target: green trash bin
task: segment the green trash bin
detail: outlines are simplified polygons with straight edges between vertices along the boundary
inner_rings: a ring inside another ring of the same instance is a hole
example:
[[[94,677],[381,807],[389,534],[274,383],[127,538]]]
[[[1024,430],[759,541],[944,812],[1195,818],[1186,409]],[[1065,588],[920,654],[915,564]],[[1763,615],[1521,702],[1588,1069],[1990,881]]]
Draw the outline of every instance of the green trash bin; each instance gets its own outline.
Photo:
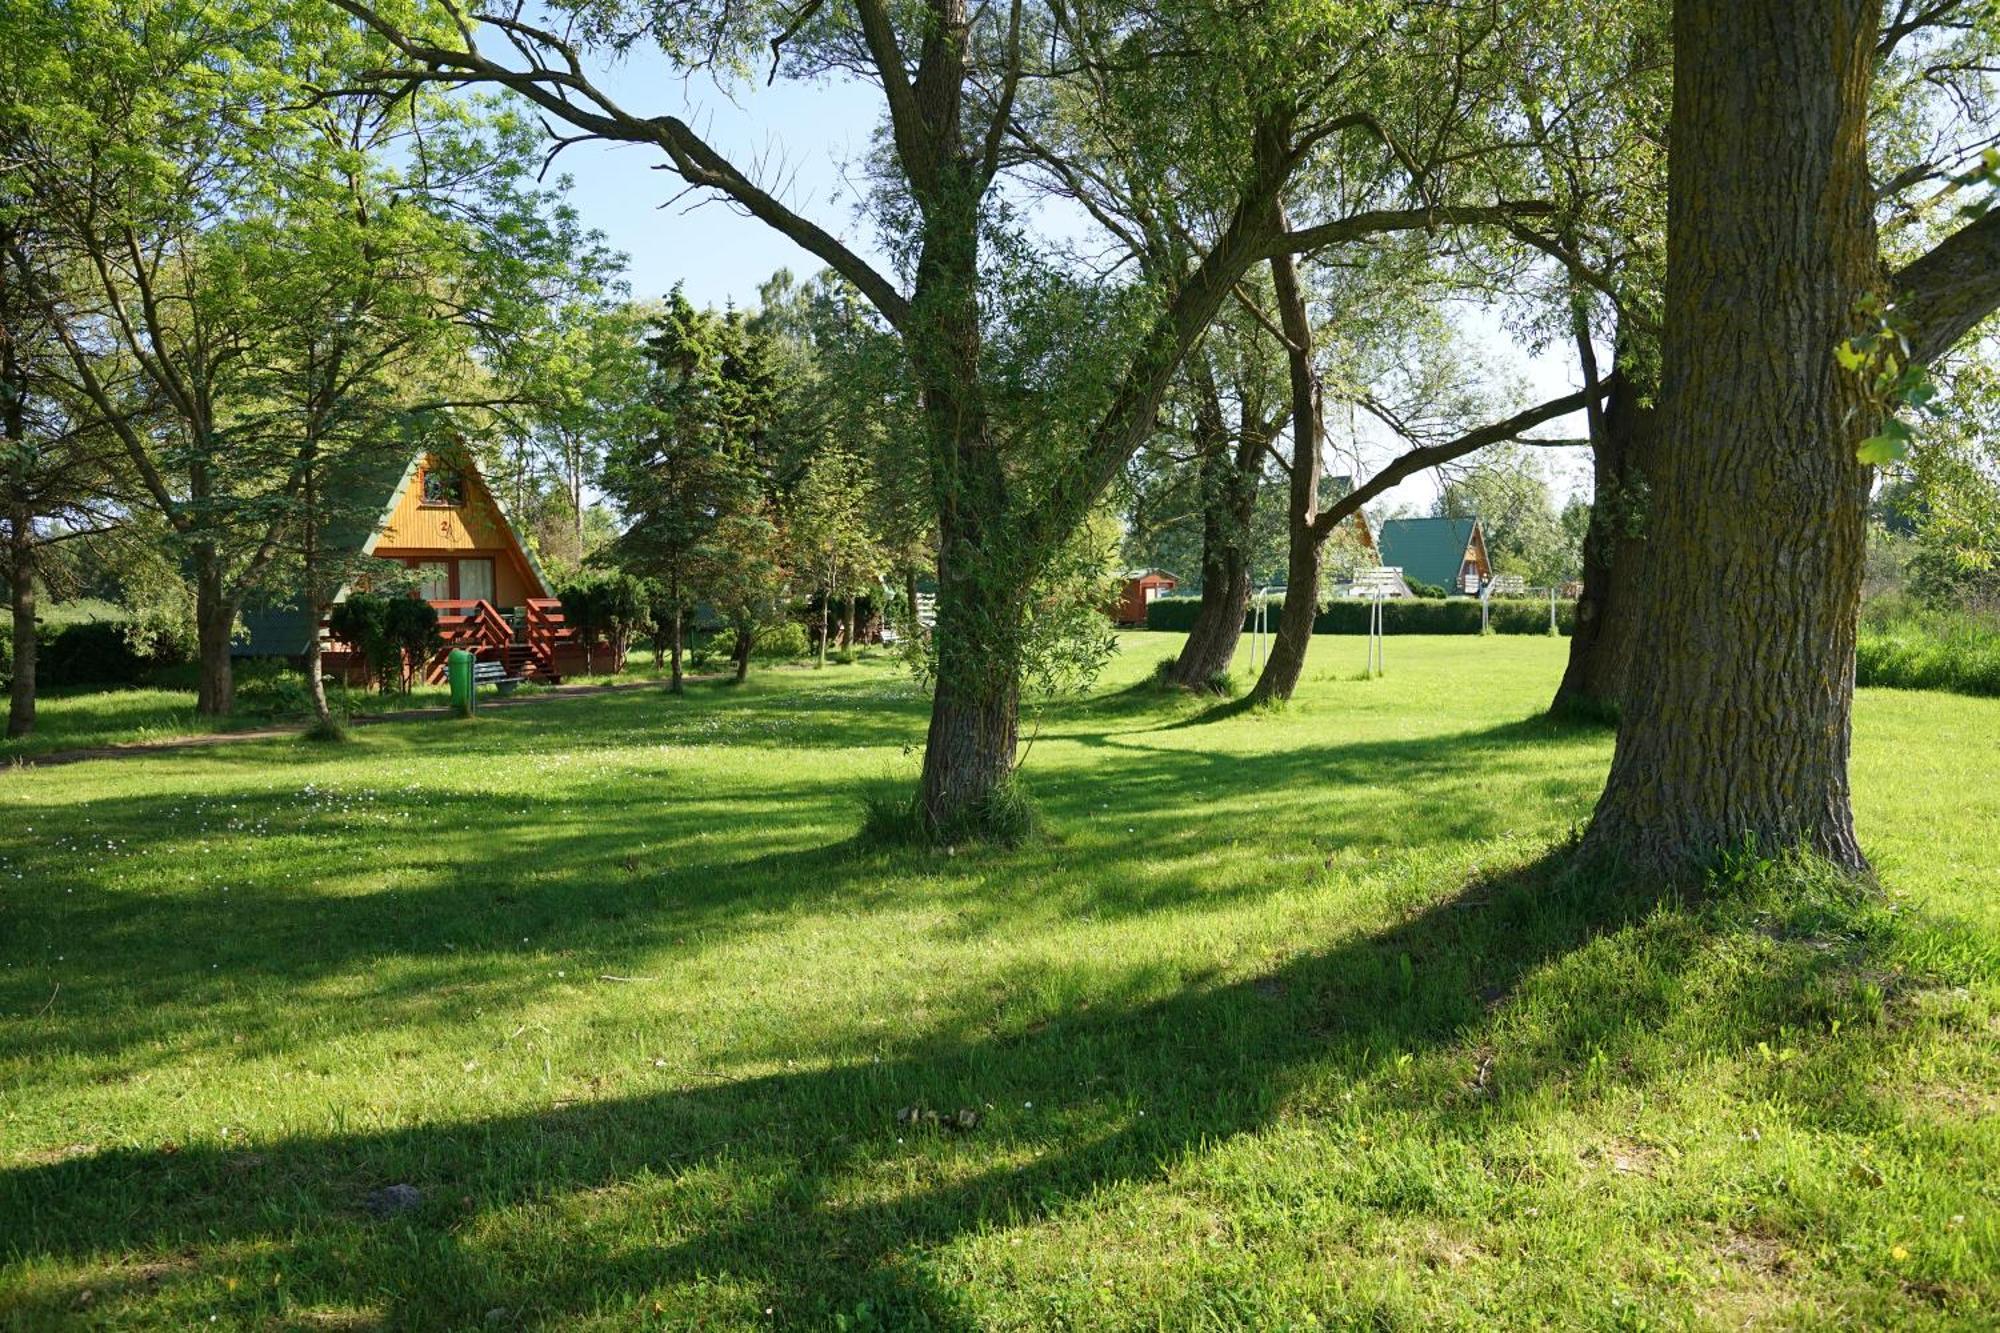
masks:
[[[471,717],[475,706],[474,671],[475,658],[472,653],[462,649],[453,649],[448,656],[447,673],[453,710],[459,717]]]

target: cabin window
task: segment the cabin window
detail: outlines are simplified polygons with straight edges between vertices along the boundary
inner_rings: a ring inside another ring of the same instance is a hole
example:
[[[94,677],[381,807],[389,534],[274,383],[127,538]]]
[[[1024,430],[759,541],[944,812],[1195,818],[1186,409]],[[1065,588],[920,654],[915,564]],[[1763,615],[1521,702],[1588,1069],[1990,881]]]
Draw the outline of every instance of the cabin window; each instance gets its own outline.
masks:
[[[419,596],[426,601],[437,602],[451,599],[450,578],[450,567],[448,563],[439,561],[417,563],[418,589]]]
[[[458,565],[460,599],[470,601],[481,600],[493,603],[495,596],[494,560],[488,558],[468,558],[459,560]]]
[[[454,472],[441,469],[426,469],[423,481],[422,503],[427,506],[457,506],[463,502],[464,489],[462,476]]]

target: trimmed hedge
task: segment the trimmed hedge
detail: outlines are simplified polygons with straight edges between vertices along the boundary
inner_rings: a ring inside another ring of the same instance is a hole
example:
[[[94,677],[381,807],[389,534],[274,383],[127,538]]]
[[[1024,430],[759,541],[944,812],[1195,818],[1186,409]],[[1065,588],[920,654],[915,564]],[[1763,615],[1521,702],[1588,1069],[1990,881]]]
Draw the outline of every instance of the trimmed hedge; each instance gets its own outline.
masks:
[[[38,689],[80,685],[136,685],[144,682],[155,663],[133,649],[123,621],[84,621],[53,627],[44,626],[39,637],[36,671]]]
[[[1384,602],[1385,632],[1395,634],[1478,634],[1480,627],[1480,605],[1475,599],[1397,599]],[[1547,600],[1535,598],[1493,598],[1490,621],[1494,632],[1512,634],[1547,634],[1549,621]],[[1314,620],[1314,634],[1365,634],[1369,628],[1370,602],[1342,597],[1323,607]],[[1159,597],[1148,606],[1147,629],[1182,632],[1191,630],[1199,604],[1198,597]],[[1575,602],[1565,599],[1557,602],[1557,623],[1561,633],[1568,634],[1573,626]],[[1275,627],[1277,608],[1273,604],[1268,622]],[[1246,618],[1246,631],[1254,618],[1254,609]]]
[[[134,636],[132,622],[124,618],[64,619],[63,607],[55,607],[50,617],[39,621],[36,680],[38,692],[71,687],[124,686],[158,684],[158,672],[184,660],[171,642],[147,647],[144,636]],[[11,625],[0,615],[0,689],[11,683]],[[140,638],[140,646],[134,647],[134,637]]]

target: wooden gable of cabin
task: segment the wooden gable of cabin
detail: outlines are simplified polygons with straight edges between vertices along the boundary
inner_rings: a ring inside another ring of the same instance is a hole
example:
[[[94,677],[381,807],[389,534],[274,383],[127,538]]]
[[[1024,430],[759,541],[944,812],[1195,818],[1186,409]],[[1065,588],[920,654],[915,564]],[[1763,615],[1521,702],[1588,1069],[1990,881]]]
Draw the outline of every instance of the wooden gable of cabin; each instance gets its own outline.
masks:
[[[1482,521],[1475,518],[1464,556],[1464,566],[1477,570],[1477,585],[1482,585],[1492,579],[1492,569],[1488,555]]]
[[[485,601],[504,611],[555,595],[539,567],[472,460],[427,452],[413,460],[363,553],[404,564],[422,576],[421,595],[432,602]]]

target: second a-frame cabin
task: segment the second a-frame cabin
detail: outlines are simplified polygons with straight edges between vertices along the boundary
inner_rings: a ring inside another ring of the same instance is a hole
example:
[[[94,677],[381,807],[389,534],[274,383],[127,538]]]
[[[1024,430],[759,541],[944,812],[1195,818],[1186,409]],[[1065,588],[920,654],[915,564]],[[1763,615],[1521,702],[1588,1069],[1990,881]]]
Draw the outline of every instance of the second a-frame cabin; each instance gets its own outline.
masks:
[[[1393,518],[1382,523],[1378,537],[1382,564],[1401,569],[1404,580],[1420,580],[1454,594],[1476,595],[1483,584],[1492,577],[1483,526],[1478,518]]]
[[[480,660],[502,663],[508,676],[554,682],[581,669],[582,655],[549,580],[469,454],[461,449],[420,451],[410,458],[373,523],[327,533],[327,548],[404,566],[417,594],[437,609],[444,647],[423,667],[424,680],[442,680],[446,656],[454,648],[468,649]],[[238,656],[302,657],[311,632],[320,633],[327,675],[358,675],[363,664],[348,646],[334,639],[324,623],[312,627],[304,610],[285,608],[245,613],[248,640],[236,646]],[[371,581],[365,571],[335,601]]]

